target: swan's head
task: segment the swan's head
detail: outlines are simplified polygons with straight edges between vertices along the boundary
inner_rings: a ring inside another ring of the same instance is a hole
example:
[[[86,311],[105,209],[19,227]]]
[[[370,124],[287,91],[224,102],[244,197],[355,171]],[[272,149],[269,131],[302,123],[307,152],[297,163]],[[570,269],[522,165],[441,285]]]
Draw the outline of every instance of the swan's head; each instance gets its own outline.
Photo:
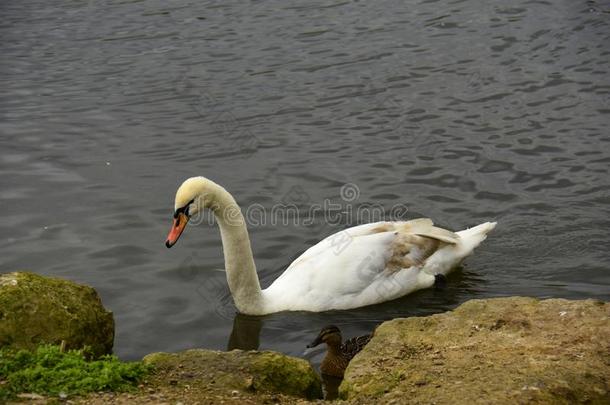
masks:
[[[183,182],[176,192],[172,227],[168,235],[165,245],[169,248],[175,244],[184,230],[190,218],[213,202],[213,182],[203,177],[192,177]]]
[[[322,343],[325,343],[330,346],[340,346],[342,341],[342,336],[339,328],[333,325],[331,325],[323,328],[313,342],[308,345],[307,348],[312,348],[317,346]]]

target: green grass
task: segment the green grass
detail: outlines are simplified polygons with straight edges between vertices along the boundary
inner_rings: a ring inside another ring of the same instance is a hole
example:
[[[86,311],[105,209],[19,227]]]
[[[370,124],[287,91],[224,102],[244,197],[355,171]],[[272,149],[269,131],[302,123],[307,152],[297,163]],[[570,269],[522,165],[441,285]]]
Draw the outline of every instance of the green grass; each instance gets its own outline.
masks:
[[[135,389],[138,383],[149,371],[148,367],[139,362],[120,362],[116,356],[104,356],[97,360],[89,361],[82,350],[73,350],[62,352],[59,346],[39,346],[35,352],[20,350],[0,349],[0,400],[12,398],[19,393],[34,393],[50,396],[56,396],[62,393],[69,395],[77,395],[99,391],[127,391]]]

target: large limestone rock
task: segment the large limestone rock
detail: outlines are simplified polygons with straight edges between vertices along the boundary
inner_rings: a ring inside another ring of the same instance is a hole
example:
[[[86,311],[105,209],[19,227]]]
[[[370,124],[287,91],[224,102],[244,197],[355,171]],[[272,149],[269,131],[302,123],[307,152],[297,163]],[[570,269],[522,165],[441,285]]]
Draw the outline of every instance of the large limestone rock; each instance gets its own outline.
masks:
[[[252,394],[280,394],[311,399],[321,398],[322,394],[320,379],[307,361],[268,351],[263,352],[235,350],[228,352],[223,352],[200,349],[195,349],[177,353],[152,353],[143,358],[144,363],[153,366],[158,380],[157,389],[164,389],[168,394],[189,391],[189,398],[203,401],[215,398],[219,400],[233,397],[236,401],[252,400]]]
[[[544,403],[563,404],[586,403],[610,403],[609,389],[610,373],[610,304],[598,301],[572,301],[561,299],[538,300],[531,298],[516,297],[468,301],[453,311],[428,317],[399,319],[383,323],[376,331],[373,340],[350,362],[339,394],[353,403],[380,403],[491,404]]]
[[[77,284],[69,281],[46,277],[26,272],[14,272],[0,275],[0,347],[8,346],[21,349],[34,349],[37,345],[45,343],[60,344],[64,341],[67,349],[79,349],[88,345],[95,356],[111,353],[114,339],[114,322],[112,313],[104,308],[97,293],[93,288]]]

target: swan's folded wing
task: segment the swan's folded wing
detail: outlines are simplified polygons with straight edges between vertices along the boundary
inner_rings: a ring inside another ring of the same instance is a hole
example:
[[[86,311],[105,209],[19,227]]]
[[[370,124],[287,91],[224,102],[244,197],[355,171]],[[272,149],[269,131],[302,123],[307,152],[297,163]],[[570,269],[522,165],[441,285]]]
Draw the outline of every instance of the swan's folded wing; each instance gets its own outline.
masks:
[[[388,222],[384,221],[356,226],[338,232],[327,237],[315,245],[308,249],[291,264],[288,268],[295,266],[300,266],[305,262],[331,252],[336,255],[341,254],[352,242],[358,238],[383,233],[393,233],[396,235],[416,235],[441,241],[446,243],[455,244],[459,240],[459,236],[453,232],[434,226],[432,220],[425,218],[419,218],[410,221]],[[430,243],[425,246],[419,246],[418,261],[423,260],[421,252],[427,251],[430,247]],[[425,241],[410,240],[412,244],[417,247],[418,242],[425,243]]]
[[[416,233],[416,235],[435,239],[451,244],[457,244],[459,240],[459,236],[453,232],[437,227],[430,227],[429,229],[421,231]]]
[[[312,261],[320,262],[320,257],[328,257],[330,253],[335,256],[346,254],[353,255],[354,250],[358,248],[360,243],[351,244],[355,241],[364,241],[360,238],[370,237],[381,234],[393,234],[395,239],[391,237],[373,237],[364,248],[372,254],[386,254],[389,261],[398,257],[408,255],[413,261],[412,265],[420,264],[438,248],[438,241],[456,245],[460,237],[453,232],[435,226],[430,218],[418,218],[409,221],[389,222],[384,221],[361,225],[342,230],[327,237],[307,250],[287,267],[289,269],[305,265],[310,266]],[[409,267],[406,260],[404,267]],[[381,266],[380,271],[385,268]]]
[[[439,247],[454,240],[453,233],[437,231],[429,219],[402,222],[381,222],[354,227],[335,233],[310,248],[294,261],[278,279],[264,291],[278,304],[278,308],[315,310],[319,307],[340,309],[354,306],[354,301],[360,306],[378,302],[381,295],[392,297],[404,294],[404,290],[415,288],[419,282],[419,272],[424,263]]]
[[[289,265],[288,269],[297,266],[301,266],[306,262],[320,257],[320,255],[325,255],[330,252],[336,256],[342,253],[356,238],[381,233],[394,231],[394,223],[390,222],[378,222],[352,227],[332,234],[308,249]]]
[[[441,244],[439,239],[432,238],[411,234],[398,234],[393,243],[391,249],[391,256],[386,265],[386,269],[390,271],[398,271],[402,269],[413,267],[419,267],[423,266],[428,258],[437,251]]]
[[[283,291],[290,291],[291,297],[301,296],[305,299],[325,302],[361,292],[371,284],[383,271],[389,258],[392,244],[396,238],[395,231],[378,233],[352,232],[353,227],[330,236],[309,249],[292,263],[280,277],[267,289],[269,293],[280,296],[284,295]]]
[[[403,234],[410,234],[422,236],[439,240],[447,243],[454,244],[458,243],[459,235],[451,231],[435,226],[432,221],[426,218],[417,219],[400,223],[396,223],[396,229]]]

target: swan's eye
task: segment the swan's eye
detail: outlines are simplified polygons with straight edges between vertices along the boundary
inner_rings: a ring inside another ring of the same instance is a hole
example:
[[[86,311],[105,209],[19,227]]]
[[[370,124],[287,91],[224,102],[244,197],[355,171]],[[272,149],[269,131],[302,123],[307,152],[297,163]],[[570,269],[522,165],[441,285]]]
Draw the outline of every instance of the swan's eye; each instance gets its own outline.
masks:
[[[193,204],[195,200],[193,198],[185,207],[185,213],[188,217],[189,216],[189,212],[191,204]]]
[[[175,213],[174,214],[174,218],[178,218],[180,213],[184,213],[188,218],[189,214],[189,208],[192,203],[194,203],[194,199],[193,199],[190,201],[184,206],[180,208],[176,209]]]

